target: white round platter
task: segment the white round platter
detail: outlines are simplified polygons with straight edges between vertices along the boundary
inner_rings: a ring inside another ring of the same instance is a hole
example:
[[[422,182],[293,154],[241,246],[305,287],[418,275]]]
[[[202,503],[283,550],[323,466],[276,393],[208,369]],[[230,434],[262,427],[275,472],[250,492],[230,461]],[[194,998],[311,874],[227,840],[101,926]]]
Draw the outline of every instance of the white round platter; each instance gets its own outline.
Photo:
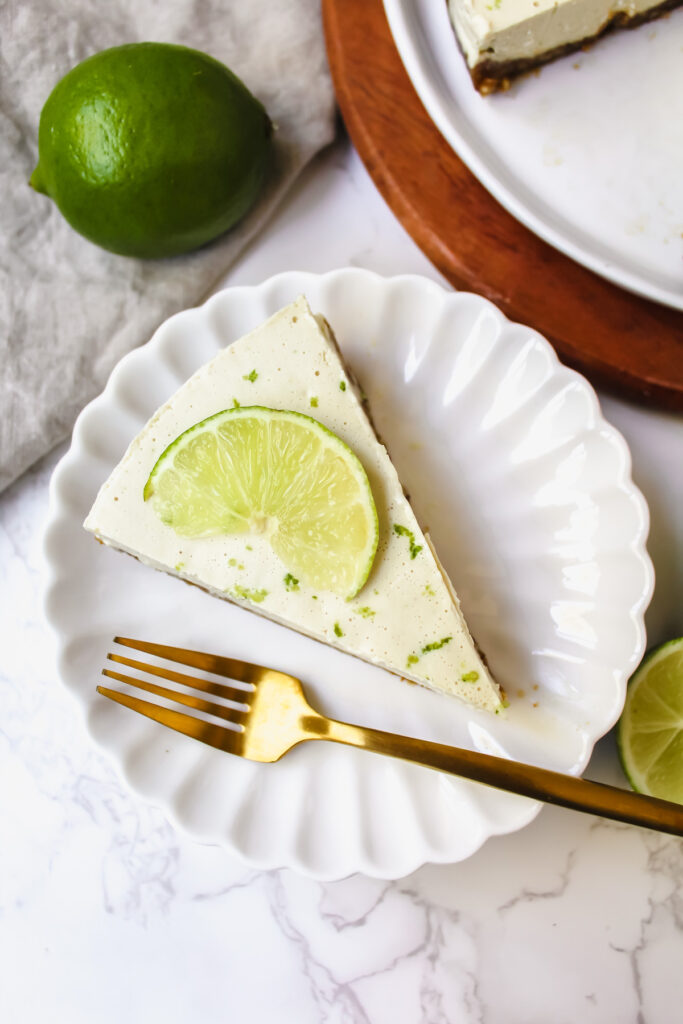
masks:
[[[509,92],[483,97],[475,91],[450,23],[445,0],[383,0],[392,35],[407,72],[427,112],[451,146],[490,193],[518,220],[559,250],[616,284],[656,301],[683,310],[683,190],[680,185],[680,169],[683,164],[683,91],[682,86],[683,10],[632,31],[616,31],[583,52],[559,60],[515,82]]]

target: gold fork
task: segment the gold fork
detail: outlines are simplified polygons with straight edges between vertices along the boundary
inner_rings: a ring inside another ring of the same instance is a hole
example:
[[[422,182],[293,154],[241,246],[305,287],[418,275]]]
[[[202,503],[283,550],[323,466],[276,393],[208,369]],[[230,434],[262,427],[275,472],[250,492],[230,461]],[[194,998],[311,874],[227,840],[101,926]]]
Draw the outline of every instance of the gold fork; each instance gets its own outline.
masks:
[[[275,762],[301,741],[328,740],[403,759],[530,798],[683,837],[683,805],[499,757],[327,719],[307,703],[299,679],[277,670],[231,658],[115,636],[117,644],[244,684],[238,688],[109,652],[110,661],[228,701],[232,707],[106,668],[103,675],[192,709],[223,719],[229,728],[98,685],[101,694],[172,729],[231,754],[259,762]]]

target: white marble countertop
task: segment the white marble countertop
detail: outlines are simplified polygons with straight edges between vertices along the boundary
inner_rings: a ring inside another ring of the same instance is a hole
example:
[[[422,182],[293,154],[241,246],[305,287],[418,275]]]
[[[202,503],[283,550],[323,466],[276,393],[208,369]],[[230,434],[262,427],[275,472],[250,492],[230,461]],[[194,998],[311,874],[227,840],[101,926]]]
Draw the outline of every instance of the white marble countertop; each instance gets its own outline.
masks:
[[[90,743],[74,703],[59,683],[53,642],[42,613],[43,561],[41,546],[50,473],[66,446],[60,446],[0,498],[0,1020],[9,1024],[134,1024],[145,1021],[259,1024],[279,1022],[351,1024],[670,1024],[681,1019],[683,983],[683,845],[679,840],[547,807],[525,831],[491,840],[469,861],[453,866],[428,866],[391,884],[357,876],[335,883],[317,883],[284,870],[260,873],[236,861],[219,848],[201,846],[176,833],[159,812],[125,791],[111,766]],[[255,283],[286,268],[321,271],[352,264],[384,273],[417,272],[439,281],[439,276],[393,218],[350,146],[342,139],[308,170],[271,224],[222,284]],[[650,503],[657,588],[647,621],[651,643],[683,633],[683,418],[659,415],[601,395],[606,415],[625,435],[633,451],[634,477]],[[587,774],[623,785],[611,735],[599,742]]]

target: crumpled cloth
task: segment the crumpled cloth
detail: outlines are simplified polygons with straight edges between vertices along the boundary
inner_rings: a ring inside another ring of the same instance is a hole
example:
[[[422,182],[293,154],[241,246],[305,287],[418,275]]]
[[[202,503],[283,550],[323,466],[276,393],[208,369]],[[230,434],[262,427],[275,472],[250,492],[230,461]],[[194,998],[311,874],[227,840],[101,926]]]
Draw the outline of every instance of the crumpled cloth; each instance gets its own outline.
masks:
[[[79,410],[101,390],[111,370],[123,354],[148,339],[161,322],[176,311],[200,303],[266,221],[305,163],[334,137],[334,97],[325,55],[319,0],[93,0],[7,0],[0,8],[0,345],[0,491],[70,432]],[[232,231],[202,250],[169,260],[145,261],[112,255],[88,242],[70,228],[50,199],[35,192],[26,184],[37,161],[37,132],[41,108],[57,81],[80,60],[105,48],[135,41],[177,42],[206,52],[230,66],[264,105],[276,127],[276,166],[256,207]]]

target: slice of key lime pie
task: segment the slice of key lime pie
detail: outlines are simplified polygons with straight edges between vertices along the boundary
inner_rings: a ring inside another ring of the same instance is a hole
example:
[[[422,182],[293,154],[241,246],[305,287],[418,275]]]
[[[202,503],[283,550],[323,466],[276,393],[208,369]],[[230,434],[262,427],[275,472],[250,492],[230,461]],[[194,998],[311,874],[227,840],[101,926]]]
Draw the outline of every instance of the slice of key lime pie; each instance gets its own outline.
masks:
[[[448,8],[457,39],[465,58],[474,85],[480,93],[485,94],[507,89],[515,78],[543,64],[585,48],[606,33],[619,28],[633,28],[664,15],[682,4],[683,0],[448,0]]]
[[[100,540],[152,566],[205,588],[211,593],[438,692],[457,696],[473,705],[496,711],[502,704],[501,694],[468,631],[455,593],[426,536],[418,524],[387,452],[376,436],[362,394],[343,364],[329,326],[301,297],[247,335],[227,347],[193,375],[152,417],[101,489],[84,525]]]

